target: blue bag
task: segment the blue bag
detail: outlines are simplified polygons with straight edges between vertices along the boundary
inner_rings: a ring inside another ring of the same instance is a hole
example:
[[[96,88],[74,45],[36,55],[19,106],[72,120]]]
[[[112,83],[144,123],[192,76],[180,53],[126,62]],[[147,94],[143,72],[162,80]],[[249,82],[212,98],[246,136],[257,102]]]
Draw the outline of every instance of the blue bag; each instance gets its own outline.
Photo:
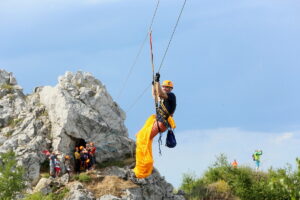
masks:
[[[166,146],[170,148],[174,148],[176,145],[177,144],[175,136],[172,130],[170,129],[169,128],[167,135],[166,142]]]

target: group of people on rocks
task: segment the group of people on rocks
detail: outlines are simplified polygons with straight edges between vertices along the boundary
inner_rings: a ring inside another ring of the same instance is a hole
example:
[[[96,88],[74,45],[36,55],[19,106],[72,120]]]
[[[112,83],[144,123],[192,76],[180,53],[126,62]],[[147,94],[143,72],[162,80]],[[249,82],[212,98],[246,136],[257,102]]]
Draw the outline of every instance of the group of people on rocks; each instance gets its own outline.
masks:
[[[95,147],[93,142],[89,142],[91,143],[87,143],[86,146],[77,146],[76,145],[74,154],[75,162],[75,172],[78,173],[82,171],[92,170],[95,168],[96,160],[95,154],[96,152],[96,147]]]
[[[95,147],[93,142],[89,142],[91,143],[86,143],[86,145],[76,146],[75,149],[74,156],[75,164],[73,165],[71,161],[71,157],[70,155],[66,155],[61,158],[62,159],[59,158],[61,154],[58,152],[50,152],[46,150],[42,152],[47,156],[48,156],[49,161],[50,175],[54,178],[60,176],[62,167],[62,162],[65,168],[65,172],[71,175],[72,172],[79,173],[83,171],[93,170],[95,168],[96,160],[95,154],[96,152],[96,147]]]

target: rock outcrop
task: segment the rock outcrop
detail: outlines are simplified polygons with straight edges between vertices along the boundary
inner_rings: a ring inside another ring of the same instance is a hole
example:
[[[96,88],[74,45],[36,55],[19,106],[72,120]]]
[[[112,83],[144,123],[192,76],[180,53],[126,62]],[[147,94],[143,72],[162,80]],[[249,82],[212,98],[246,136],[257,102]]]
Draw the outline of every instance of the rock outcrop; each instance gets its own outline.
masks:
[[[12,74],[0,69],[0,152],[5,152],[12,149],[17,155],[18,164],[23,166],[25,170],[25,177],[29,187],[33,187],[39,182],[41,166],[43,166],[48,159],[41,151],[46,150],[56,151],[60,153],[59,157],[62,161],[65,155],[73,155],[75,146],[87,142],[94,142],[97,149],[96,156],[96,162],[101,163],[107,161],[120,160],[134,156],[135,142],[128,137],[128,133],[124,124],[125,114],[109,94],[103,84],[89,73],[81,72],[72,73],[68,72],[63,76],[59,77],[58,84],[54,86],[37,87],[31,95],[25,95]],[[153,173],[147,181],[142,183],[135,179],[130,175],[130,168],[125,169],[119,169],[108,173],[107,175],[111,175],[134,182],[138,185],[135,189],[129,189],[123,199],[176,199],[177,197],[172,194],[173,187],[164,181],[157,172]],[[94,199],[93,194],[78,183],[70,186],[71,196],[69,195],[68,199]],[[38,186],[44,193],[51,190],[46,185],[50,185],[51,180],[42,179]],[[111,193],[98,199],[112,199],[121,197],[113,197]],[[166,184],[160,185],[163,181]]]

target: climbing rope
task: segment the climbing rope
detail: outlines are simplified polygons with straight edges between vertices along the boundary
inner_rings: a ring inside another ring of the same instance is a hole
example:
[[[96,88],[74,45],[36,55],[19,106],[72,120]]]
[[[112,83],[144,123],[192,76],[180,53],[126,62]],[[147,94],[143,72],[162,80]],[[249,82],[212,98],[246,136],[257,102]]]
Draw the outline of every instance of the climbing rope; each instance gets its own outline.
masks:
[[[158,117],[158,108],[159,110],[158,103],[158,92],[156,87],[154,90],[154,100],[155,104],[156,118],[156,123],[159,134],[160,134],[158,142],[159,146],[159,154],[162,155],[161,152],[161,151],[162,139],[161,141],[162,134],[159,127],[158,120],[157,115]],[[155,87],[157,86],[157,84],[155,84],[154,67],[154,58],[153,53],[152,36],[152,32],[151,30],[149,34],[150,40],[150,51],[151,57],[152,71],[152,75],[153,81],[152,79],[153,87]]]
[[[158,0],[152,17],[151,22],[149,26],[148,30],[143,41],[135,58],[133,64],[132,64],[128,73],[124,81],[118,94],[117,99],[119,99],[124,90],[126,85],[133,70],[144,47],[148,37],[148,35],[152,28],[152,26],[154,22],[155,17],[159,6],[160,0]]]
[[[178,25],[180,19],[186,3],[186,0],[184,0],[184,2],[181,9],[180,13],[178,17],[172,33],[166,49],[164,53],[164,55],[160,64],[158,71],[159,72],[162,66],[167,53],[169,48],[174,35]]]
[[[179,14],[175,25],[172,32],[171,36],[165,51],[159,67],[158,72],[159,72],[163,65],[163,63],[167,54],[168,51],[174,35],[178,25],[184,9],[186,4],[186,0],[184,0],[184,2],[182,6]],[[151,84],[147,86],[142,93],[141,93],[130,107],[127,112],[129,112],[137,103],[143,96],[149,88],[150,88]]]
[[[132,110],[132,108],[138,103],[136,102],[140,102],[139,101],[148,90],[151,86],[153,84],[150,83],[143,91],[135,100],[129,107],[127,111],[125,112],[128,113]]]

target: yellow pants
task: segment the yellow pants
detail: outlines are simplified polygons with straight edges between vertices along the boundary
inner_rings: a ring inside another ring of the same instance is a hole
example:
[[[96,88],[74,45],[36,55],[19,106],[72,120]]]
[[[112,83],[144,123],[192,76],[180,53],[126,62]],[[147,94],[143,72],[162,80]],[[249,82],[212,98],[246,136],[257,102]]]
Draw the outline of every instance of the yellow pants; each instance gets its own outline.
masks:
[[[154,122],[156,121],[156,119],[155,115],[151,115],[147,120],[143,127],[136,135],[136,165],[134,169],[134,172],[137,178],[145,178],[152,174],[153,167],[152,144],[152,142],[154,140],[150,140],[150,136]]]

